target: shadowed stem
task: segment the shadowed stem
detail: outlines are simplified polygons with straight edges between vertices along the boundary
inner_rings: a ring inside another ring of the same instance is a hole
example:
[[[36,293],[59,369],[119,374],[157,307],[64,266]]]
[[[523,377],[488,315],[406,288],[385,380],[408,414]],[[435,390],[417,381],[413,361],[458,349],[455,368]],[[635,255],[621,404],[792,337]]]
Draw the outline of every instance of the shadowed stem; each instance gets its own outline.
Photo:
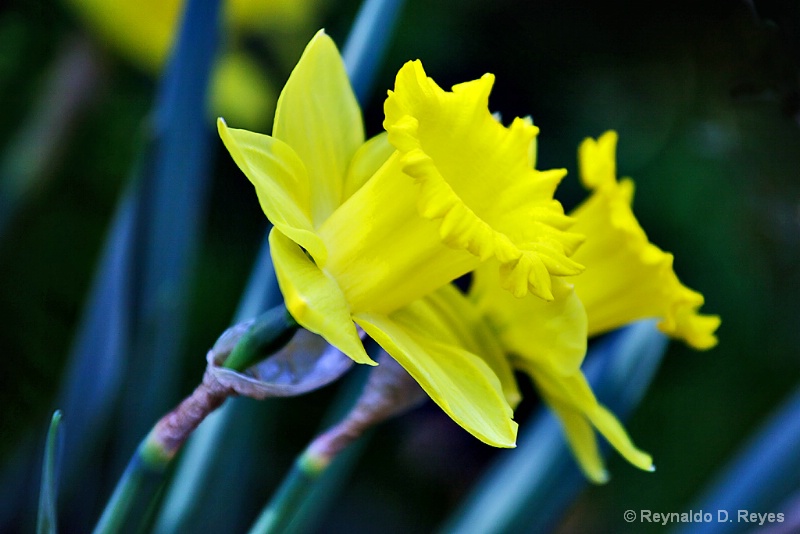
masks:
[[[299,326],[283,304],[274,307],[261,315],[245,332],[233,348],[223,365],[226,368],[240,371],[248,368],[262,360],[268,355],[276,352],[290,341],[296,332]]]

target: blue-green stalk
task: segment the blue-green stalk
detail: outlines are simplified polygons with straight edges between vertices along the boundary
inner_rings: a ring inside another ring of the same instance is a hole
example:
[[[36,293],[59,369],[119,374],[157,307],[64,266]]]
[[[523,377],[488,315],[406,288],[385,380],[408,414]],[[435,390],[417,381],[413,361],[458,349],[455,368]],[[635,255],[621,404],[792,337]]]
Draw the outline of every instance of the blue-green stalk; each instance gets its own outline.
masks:
[[[42,470],[42,474],[37,521],[37,534],[54,534],[57,530],[57,494],[60,448],[60,428],[62,413],[57,409],[53,414],[46,441]]]

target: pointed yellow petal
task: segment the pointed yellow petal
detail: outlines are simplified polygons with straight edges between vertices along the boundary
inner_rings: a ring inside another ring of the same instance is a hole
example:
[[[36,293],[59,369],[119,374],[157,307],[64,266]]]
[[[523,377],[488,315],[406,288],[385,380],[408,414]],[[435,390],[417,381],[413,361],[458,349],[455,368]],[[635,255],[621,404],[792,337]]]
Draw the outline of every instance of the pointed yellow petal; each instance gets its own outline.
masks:
[[[593,479],[600,474],[598,466],[602,467],[602,460],[593,457],[592,449],[597,446],[586,442],[589,438],[584,430],[577,429],[574,417],[580,416],[593,425],[623,457],[636,467],[649,471],[653,470],[652,457],[636,448],[625,430],[613,414],[598,403],[583,373],[579,371],[570,376],[565,376],[546,366],[541,366],[529,361],[519,360],[519,368],[525,371],[532,378],[546,403],[554,408],[559,416],[567,414],[564,425],[574,435],[568,437],[581,462],[582,466]]]
[[[654,471],[653,461],[651,456],[635,447],[626,431],[617,418],[606,408],[598,404],[590,415],[590,419],[597,429],[624,458],[633,465],[643,470],[650,471]]]
[[[359,148],[354,155],[347,172],[344,182],[342,194],[342,202],[347,200],[367,182],[387,161],[393,153],[395,149],[388,141],[388,137],[386,133],[382,133],[370,139]]]
[[[276,226],[270,233],[270,246],[277,277],[288,310],[297,322],[309,331],[319,334],[329,342],[358,363],[376,364],[366,353],[351,318],[347,302],[336,283],[317,267],[314,263],[298,245],[279,231]]]
[[[305,167],[294,151],[286,144],[272,137],[244,130],[229,128],[221,117],[217,123],[220,137],[236,163],[254,185],[262,209],[270,221],[286,235],[309,251],[320,262],[324,262],[327,255],[323,242],[316,234],[312,225],[310,215],[309,185]]]
[[[384,107],[386,116],[384,126],[389,134],[389,140],[400,152],[403,171],[419,184],[418,211],[423,217],[438,222],[441,240],[450,247],[466,250],[483,261],[494,256],[502,266],[503,286],[521,296],[531,292],[547,300],[552,299],[550,277],[579,273],[583,268],[569,258],[579,239],[564,232],[570,224],[559,203],[552,198],[553,192],[564,171],[542,173],[531,168],[531,146],[539,129],[523,119],[515,119],[507,129],[490,114],[487,105],[494,78],[488,74],[479,79],[454,86],[451,92],[446,92],[427,76],[420,62],[414,61],[403,66],[397,76],[394,91],[390,91]]]
[[[608,481],[609,476],[600,453],[594,429],[583,414],[566,405],[562,406],[557,402],[553,402],[550,406],[554,411],[562,424],[568,443],[582,471],[594,483],[601,484]]]
[[[375,314],[358,314],[354,320],[394,358],[398,361],[444,411],[463,428],[485,443],[499,447],[515,447],[517,425],[512,419],[512,411],[505,399],[500,382],[486,363],[478,357],[458,346],[445,343],[420,332],[430,325],[423,325],[416,308],[414,304],[394,313],[391,317]]]
[[[273,136],[291,146],[306,166],[310,182],[312,222],[318,227],[342,202],[342,192],[347,168],[355,152],[364,140],[363,126],[360,110],[338,51],[332,40],[321,29],[308,45],[286,84],[278,101],[273,131]]]

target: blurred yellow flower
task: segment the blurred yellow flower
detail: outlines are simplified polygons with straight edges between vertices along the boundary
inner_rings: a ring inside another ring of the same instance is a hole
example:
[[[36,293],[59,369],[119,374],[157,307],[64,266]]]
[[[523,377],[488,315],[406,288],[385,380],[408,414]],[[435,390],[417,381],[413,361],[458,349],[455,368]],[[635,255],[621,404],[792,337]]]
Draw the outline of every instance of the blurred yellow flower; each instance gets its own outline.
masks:
[[[586,139],[579,150],[582,180],[595,193],[571,214],[577,220],[572,229],[585,235],[587,240],[572,257],[586,266],[586,271],[572,280],[574,286],[560,279],[554,289],[555,300],[547,303],[537,299],[515,299],[499,289],[496,272],[490,264],[476,269],[469,297],[481,311],[508,353],[513,366],[531,376],[545,402],[555,411],[563,426],[570,445],[582,469],[591,480],[602,483],[608,476],[598,449],[594,429],[598,431],[633,465],[646,470],[652,469],[652,458],[635,447],[617,418],[598,402],[580,369],[586,350],[587,338],[643,318],[661,318],[660,329],[702,350],[716,344],[714,333],[720,322],[718,317],[700,315],[696,311],[703,302],[702,296],[682,285],[672,269],[672,257],[649,242],[631,210],[632,184],[628,181],[617,183],[615,171],[616,133],[608,132],[597,141]]]
[[[244,33],[268,35],[279,33],[283,36],[290,32],[305,33],[316,11],[316,3],[312,0],[228,0],[223,3],[226,34],[219,60],[215,66],[211,82],[209,100],[215,114],[221,113],[240,124],[255,128],[264,125],[271,118],[276,90],[261,68],[243,50],[235,37]],[[159,72],[167,59],[174,41],[185,4],[185,0],[66,0],[102,44],[109,47],[139,67],[154,74]]]
[[[476,356],[459,343],[458,296],[450,292],[430,294],[492,257],[503,284],[519,296],[531,293],[552,299],[553,276],[576,275],[582,267],[569,258],[582,239],[565,231],[571,222],[551,195],[565,171],[536,172],[529,164],[529,149],[538,129],[519,118],[508,129],[495,120],[486,108],[494,77],[488,75],[445,92],[427,77],[419,61],[404,64],[385,104],[385,133],[364,142],[362,119],[338,51],[332,41],[321,31],[309,44],[279,97],[272,137],[227,127],[224,121],[219,122],[220,135],[234,159],[255,186],[263,210],[275,226],[270,236],[273,258],[287,308],[300,325],[319,334],[359,363],[373,363],[363,349],[354,321],[382,345],[454,420],[487,444],[513,447],[516,430],[508,400],[514,397],[511,374],[501,352]]]
[[[103,0],[66,0],[94,32],[107,44],[138,65],[152,72],[158,71],[164,63],[170,51],[186,0],[115,0],[110,2]],[[235,32],[248,31],[261,31],[283,26],[299,27],[305,24],[313,12],[313,2],[306,0],[227,0],[224,4],[224,16],[227,27]]]

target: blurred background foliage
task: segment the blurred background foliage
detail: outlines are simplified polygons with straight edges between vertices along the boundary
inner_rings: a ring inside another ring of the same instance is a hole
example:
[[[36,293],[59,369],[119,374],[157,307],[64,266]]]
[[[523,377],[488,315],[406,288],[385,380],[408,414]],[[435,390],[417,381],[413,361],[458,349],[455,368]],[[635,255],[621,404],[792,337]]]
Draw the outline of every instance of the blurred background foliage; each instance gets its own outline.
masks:
[[[637,181],[636,212],[652,241],[675,254],[676,271],[686,284],[707,296],[704,311],[722,315],[719,347],[702,354],[673,343],[651,389],[627,425],[636,443],[654,456],[659,471],[643,474],[612,455],[610,484],[586,490],[565,519],[563,530],[640,531],[642,524],[626,525],[621,518],[624,509],[682,511],[743,441],[798,383],[800,376],[800,294],[800,4],[794,1],[606,2],[408,0],[365,112],[368,135],[381,130],[383,98],[402,62],[419,57],[439,84],[446,87],[491,72],[498,76],[490,105],[506,119],[530,114],[540,127],[538,168],[566,167],[570,171],[558,193],[567,208],[583,198],[576,177],[575,149],[584,137],[619,130],[618,170]],[[62,375],[110,220],[139,148],[137,141],[153,102],[159,60],[136,58],[81,13],[80,0],[9,1],[0,8],[0,102],[6,126],[0,132],[2,186],[0,231],[0,340],[3,386],[0,390],[0,473],[7,474],[20,462],[20,447],[33,447],[38,458]],[[441,523],[496,452],[477,442],[431,405],[383,426],[374,436],[346,487],[341,488],[324,531],[366,532],[379,523],[383,532],[427,531]],[[210,204],[199,256],[191,282],[191,314],[174,398],[188,394],[201,377],[206,350],[229,323],[267,224],[250,186],[217,142]],[[244,25],[227,18],[222,60],[217,67],[236,73],[213,83],[211,117],[222,113],[230,124],[269,131],[274,98],[308,39],[321,26],[342,46],[358,6],[356,1],[276,2],[277,7],[302,4],[302,13],[274,14],[261,26],[251,14]],[[317,428],[337,385],[300,398],[272,401],[255,409],[275,414],[267,427],[252,429],[259,464],[249,466],[253,485],[241,497],[254,511],[233,523],[243,529]],[[35,507],[4,512],[4,529],[29,530]],[[36,119],[48,101],[63,102],[74,93],[75,105],[58,112],[54,123]],[[539,404],[531,390],[520,408],[520,422]],[[217,513],[224,514],[226,499],[238,498],[234,490],[224,489]],[[68,85],[66,73],[81,73],[85,85]],[[119,472],[108,472],[103,491],[107,492]],[[149,34],[144,22],[135,22],[136,32]],[[245,97],[236,92],[243,82],[251,88]],[[63,426],[68,434],[70,414],[65,412]]]

